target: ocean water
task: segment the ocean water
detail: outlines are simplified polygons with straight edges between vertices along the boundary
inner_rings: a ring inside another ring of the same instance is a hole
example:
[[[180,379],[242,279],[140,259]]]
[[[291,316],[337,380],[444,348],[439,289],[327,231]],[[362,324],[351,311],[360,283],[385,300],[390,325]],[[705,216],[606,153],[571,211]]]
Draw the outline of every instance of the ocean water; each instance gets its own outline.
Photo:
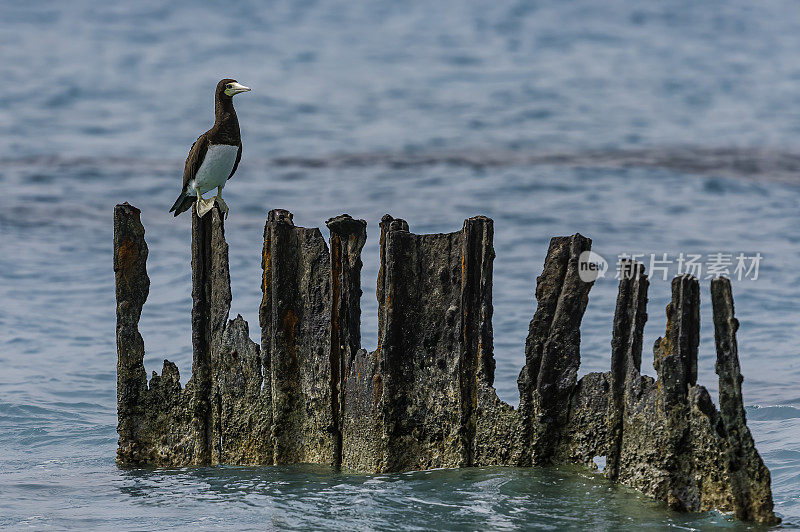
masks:
[[[362,345],[374,348],[376,333],[377,222],[385,212],[408,220],[414,232],[456,231],[465,218],[482,213],[495,219],[494,322],[497,394],[514,404],[527,326],[535,308],[533,289],[551,236],[580,232],[594,240],[594,249],[613,264],[620,253],[652,255],[762,254],[757,279],[733,280],[749,427],[772,474],[776,510],[787,528],[800,527],[800,217],[800,11],[792,0],[632,3],[619,0],[530,2],[349,2],[344,1],[111,3],[77,0],[0,3],[0,132],[0,468],[0,526],[18,529],[206,529],[507,529],[746,528],[718,513],[682,515],[582,469],[467,469],[387,475],[350,475],[315,466],[130,470],[116,468],[115,314],[111,246],[113,205],[127,200],[141,209],[150,253],[151,293],[141,321],[148,371],[159,369],[163,357],[178,363],[184,383],[191,368],[190,325],[189,217],[172,218],[167,212],[178,193],[184,158],[191,143],[212,122],[212,90],[218,78],[234,77],[254,90],[235,98],[244,140],[244,160],[224,193],[231,210],[226,229],[230,250],[234,314],[242,313],[256,334],[262,231],[268,209],[291,209],[298,225],[321,226],[326,218],[345,212],[368,221],[368,241],[363,253]],[[608,277],[595,283],[582,327],[582,372],[608,370],[616,283]],[[650,345],[664,331],[669,282],[653,277],[642,369],[652,375]],[[708,280],[703,280],[699,381],[717,395]]]

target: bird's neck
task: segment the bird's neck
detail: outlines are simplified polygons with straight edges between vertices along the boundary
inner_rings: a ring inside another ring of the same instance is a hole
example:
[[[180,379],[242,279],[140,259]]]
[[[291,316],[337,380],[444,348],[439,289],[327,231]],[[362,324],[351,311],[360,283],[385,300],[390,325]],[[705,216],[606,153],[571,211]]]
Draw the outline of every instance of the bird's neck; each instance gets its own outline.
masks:
[[[235,110],[233,104],[232,98],[218,98],[215,102],[215,125],[221,125],[228,122],[238,122]]]
[[[219,99],[215,102],[215,123],[211,131],[211,136],[209,140],[213,143],[232,144],[238,144],[240,141],[240,136],[238,120],[231,98]]]

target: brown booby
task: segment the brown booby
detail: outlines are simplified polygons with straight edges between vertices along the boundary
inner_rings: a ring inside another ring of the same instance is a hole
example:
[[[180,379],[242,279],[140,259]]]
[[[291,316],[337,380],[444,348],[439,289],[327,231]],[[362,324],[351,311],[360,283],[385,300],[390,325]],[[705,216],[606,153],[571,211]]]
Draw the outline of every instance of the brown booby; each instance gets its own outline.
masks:
[[[252,90],[233,79],[223,79],[217,85],[215,93],[215,124],[193,143],[185,163],[181,193],[170,210],[176,216],[190,208],[196,200],[197,214],[201,217],[213,208],[214,200],[218,202],[221,210],[227,218],[228,208],[221,195],[227,180],[233,176],[241,159],[242,145],[238,120],[232,101],[233,95]],[[217,187],[218,195],[208,200],[203,199],[201,195]]]

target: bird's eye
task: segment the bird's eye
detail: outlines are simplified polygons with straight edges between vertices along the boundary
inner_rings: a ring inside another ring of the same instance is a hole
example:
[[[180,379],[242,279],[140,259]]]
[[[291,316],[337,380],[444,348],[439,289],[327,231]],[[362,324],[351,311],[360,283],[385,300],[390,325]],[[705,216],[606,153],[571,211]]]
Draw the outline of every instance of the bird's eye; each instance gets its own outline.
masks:
[[[232,85],[231,84],[227,84],[226,87],[227,89],[231,89],[232,87]]]

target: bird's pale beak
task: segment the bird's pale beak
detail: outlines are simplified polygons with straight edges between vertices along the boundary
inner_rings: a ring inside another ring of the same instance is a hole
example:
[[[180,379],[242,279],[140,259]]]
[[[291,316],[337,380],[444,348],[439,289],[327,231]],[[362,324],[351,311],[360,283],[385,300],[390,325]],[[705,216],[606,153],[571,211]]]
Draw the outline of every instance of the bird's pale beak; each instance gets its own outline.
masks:
[[[228,92],[230,96],[240,93],[245,92],[252,90],[250,88],[240,84],[236,82],[233,82],[230,89],[226,90],[227,94]]]

